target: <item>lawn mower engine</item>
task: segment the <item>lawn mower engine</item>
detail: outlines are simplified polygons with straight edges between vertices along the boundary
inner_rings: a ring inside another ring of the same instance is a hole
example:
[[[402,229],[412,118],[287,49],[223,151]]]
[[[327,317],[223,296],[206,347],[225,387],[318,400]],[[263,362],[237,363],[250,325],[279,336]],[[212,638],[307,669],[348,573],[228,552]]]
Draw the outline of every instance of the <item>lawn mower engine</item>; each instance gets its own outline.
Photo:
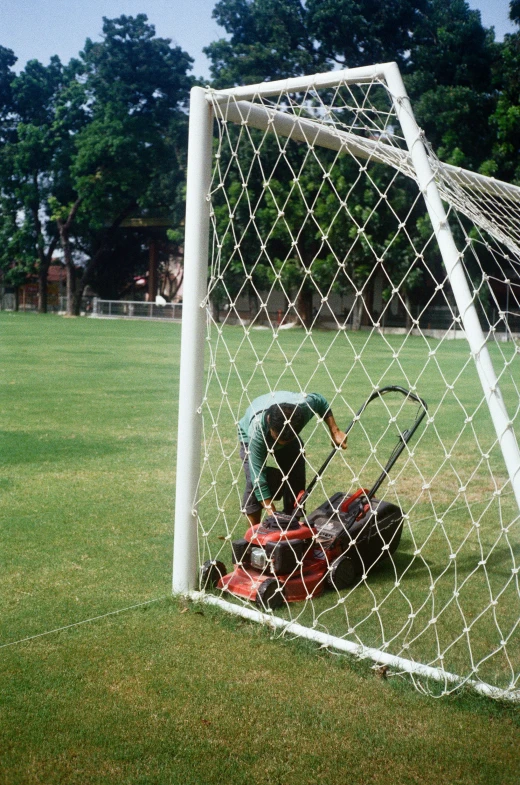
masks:
[[[232,542],[234,571],[227,575],[218,575],[220,563],[208,563],[208,570],[214,569],[213,576],[218,588],[251,601],[263,608],[276,608],[286,602],[302,601],[311,596],[319,596],[327,588],[341,590],[353,584],[375,564],[382,561],[398,547],[401,535],[403,513],[397,506],[374,498],[368,500],[366,491],[360,490],[351,496],[338,492],[303,519],[279,513],[267,517],[262,523],[250,528],[243,539]]]

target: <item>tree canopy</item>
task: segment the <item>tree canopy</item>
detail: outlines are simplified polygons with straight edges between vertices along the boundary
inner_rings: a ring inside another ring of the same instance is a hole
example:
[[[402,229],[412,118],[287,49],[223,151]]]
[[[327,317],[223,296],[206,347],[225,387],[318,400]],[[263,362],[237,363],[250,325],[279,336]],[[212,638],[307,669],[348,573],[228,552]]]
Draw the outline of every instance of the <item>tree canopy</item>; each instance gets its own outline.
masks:
[[[64,67],[56,56],[47,67],[32,60],[18,76],[12,74],[13,59],[8,50],[0,50],[1,95],[6,95],[6,136],[0,149],[0,170],[4,225],[12,240],[2,251],[3,265],[11,279],[19,268],[24,274],[36,265],[40,279],[40,310],[45,310],[45,275],[56,247],[60,242],[71,277],[71,296],[77,313],[84,287],[94,281],[101,265],[110,264],[117,229],[132,212],[170,212],[173,222],[180,223],[184,174],[187,97],[192,81],[188,74],[193,58],[167,39],[159,38],[143,13],[135,17],[122,16],[115,20],[104,19],[102,40],[96,43],[88,39],[79,57]],[[84,273],[79,281],[72,280],[73,255],[80,255],[84,262]]]
[[[419,122],[442,157],[456,164],[477,168],[490,156],[494,136],[488,122],[497,102],[497,78],[503,48],[495,44],[493,32],[483,27],[478,11],[471,10],[465,0],[389,0],[383,3],[372,0],[218,0],[212,15],[229,36],[211,44],[204,50],[210,59],[215,86],[249,83],[341,67],[353,67],[387,61],[397,61],[403,73]]]
[[[465,0],[390,0],[386,3],[364,0],[218,0],[213,15],[228,35],[206,47],[215,86],[230,86],[343,67],[353,67],[394,60],[400,65],[418,121],[439,157],[446,162],[508,179],[518,178],[518,37],[509,35],[501,45],[495,41],[493,30],[483,27],[479,12],[471,9]],[[263,281],[278,277],[285,291],[298,291],[301,322],[309,324],[310,307],[304,295],[313,296],[307,269],[311,259],[314,273],[325,288],[332,267],[326,248],[320,247],[320,235],[333,236],[340,259],[342,246],[353,241],[349,233],[370,218],[363,234],[365,241],[353,244],[354,252],[348,255],[348,282],[354,292],[359,281],[370,279],[375,256],[385,248],[385,273],[391,290],[393,282],[399,282],[405,298],[424,296],[423,282],[443,273],[418,265],[410,272],[411,261],[396,237],[394,222],[380,209],[372,209],[386,187],[383,169],[371,166],[371,178],[375,190],[349,187],[349,210],[353,224],[339,218],[327,229],[327,214],[334,210],[333,203],[321,188],[319,202],[314,199],[322,173],[312,173],[312,165],[299,175],[299,188],[294,188],[292,171],[300,170],[296,162],[289,172],[278,165],[273,171],[264,197],[255,193],[254,177],[248,180],[249,201],[259,205],[255,215],[255,230],[268,239],[268,263],[255,246],[255,233],[249,233],[247,207],[241,197],[240,172],[234,184],[228,175],[228,200],[245,250],[241,256],[228,249],[229,292],[247,272],[245,259],[255,259],[250,286],[257,289]],[[348,158],[338,159],[328,175],[332,188],[340,194],[345,183],[355,181]],[[406,226],[418,248],[424,243],[427,220],[416,207]],[[392,195],[396,203],[405,202],[406,182]],[[519,20],[519,0],[512,0],[510,18]],[[285,224],[275,219],[283,204],[284,213],[294,212]],[[223,204],[216,216],[225,222],[227,210]],[[300,227],[293,235],[283,231],[286,225]],[[268,145],[263,141],[263,160],[269,160]],[[313,221],[308,220],[310,204],[313,208]],[[222,232],[226,242],[231,242],[231,235]],[[243,171],[249,170],[244,159]]]

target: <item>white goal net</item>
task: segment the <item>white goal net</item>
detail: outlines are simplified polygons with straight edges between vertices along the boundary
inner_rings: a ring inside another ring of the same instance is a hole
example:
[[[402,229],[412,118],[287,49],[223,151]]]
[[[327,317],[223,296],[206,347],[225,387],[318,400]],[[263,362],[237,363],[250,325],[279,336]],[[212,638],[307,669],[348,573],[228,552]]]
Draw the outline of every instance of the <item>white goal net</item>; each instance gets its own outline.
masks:
[[[520,672],[520,458],[515,433],[519,410],[520,266],[520,188],[440,163],[417,126],[396,65],[391,64],[221,91],[195,89],[191,116],[177,483],[174,588],[268,623],[282,635],[303,634],[335,650],[367,657],[397,673],[407,671],[422,690],[442,695],[468,682],[487,693],[518,697]],[[265,413],[284,400],[308,411],[299,437],[305,445],[283,464]],[[271,496],[290,520],[252,527],[245,514]],[[330,414],[341,431],[348,430],[348,447],[331,452]],[[312,491],[296,515],[290,512],[297,492],[314,479]],[[249,458],[254,492],[246,505],[244,458]],[[261,435],[267,462],[258,476],[253,466],[262,452]],[[337,535],[331,550],[326,527]]]

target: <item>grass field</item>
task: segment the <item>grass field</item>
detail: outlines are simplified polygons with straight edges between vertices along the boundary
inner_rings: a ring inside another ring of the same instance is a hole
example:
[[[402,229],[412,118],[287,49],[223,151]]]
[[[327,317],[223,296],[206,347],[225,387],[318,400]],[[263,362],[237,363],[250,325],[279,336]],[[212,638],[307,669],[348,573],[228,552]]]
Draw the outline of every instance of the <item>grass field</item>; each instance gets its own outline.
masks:
[[[305,644],[273,639],[269,631],[226,617],[218,611],[170,600],[179,332],[175,324],[74,319],[0,313],[0,332],[2,412],[0,463],[1,513],[1,629],[0,784],[129,783],[194,785],[216,783],[354,783],[477,783],[498,785],[519,782],[519,726],[518,709],[466,694],[436,702],[417,693],[406,680],[379,678],[367,665],[336,657]],[[150,602],[122,613],[114,611]]]

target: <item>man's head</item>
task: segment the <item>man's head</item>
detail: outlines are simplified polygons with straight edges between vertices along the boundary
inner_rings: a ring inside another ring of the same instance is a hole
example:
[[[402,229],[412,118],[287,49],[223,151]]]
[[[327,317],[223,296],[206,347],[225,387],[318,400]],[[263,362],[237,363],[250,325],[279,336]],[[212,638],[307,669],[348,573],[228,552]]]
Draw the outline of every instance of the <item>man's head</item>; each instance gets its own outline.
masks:
[[[287,444],[293,441],[304,426],[304,419],[302,410],[297,405],[287,404],[279,404],[275,403],[268,408],[266,414],[268,424],[272,438],[280,445]]]

